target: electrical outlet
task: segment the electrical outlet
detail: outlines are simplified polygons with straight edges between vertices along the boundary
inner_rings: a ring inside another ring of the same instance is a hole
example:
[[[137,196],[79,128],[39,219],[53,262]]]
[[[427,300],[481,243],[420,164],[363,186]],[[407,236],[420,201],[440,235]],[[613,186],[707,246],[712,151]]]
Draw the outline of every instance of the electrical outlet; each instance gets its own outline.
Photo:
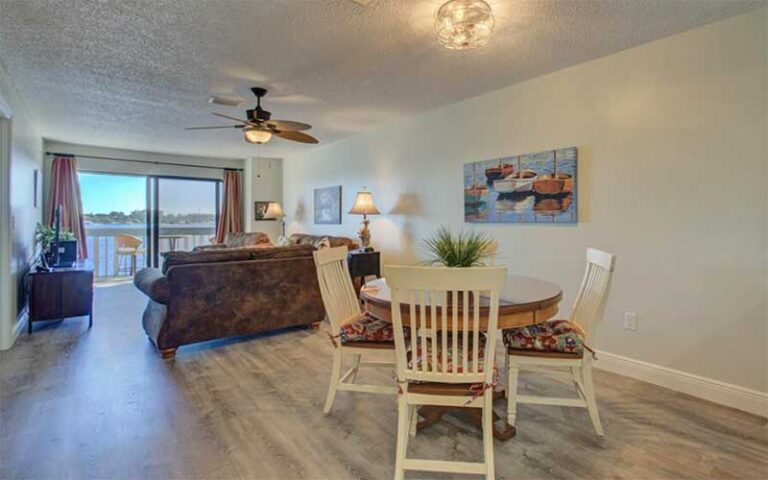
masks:
[[[628,311],[624,313],[624,329],[633,331],[637,331],[637,316],[635,312],[630,312]]]

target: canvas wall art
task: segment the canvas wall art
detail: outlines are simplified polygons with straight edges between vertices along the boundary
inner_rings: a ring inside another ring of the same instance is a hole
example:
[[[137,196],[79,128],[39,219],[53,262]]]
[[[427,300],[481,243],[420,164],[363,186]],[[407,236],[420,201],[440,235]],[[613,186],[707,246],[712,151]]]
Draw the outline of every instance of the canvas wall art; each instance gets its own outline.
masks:
[[[314,189],[314,224],[341,224],[341,196],[342,188],[341,185]]]
[[[555,223],[568,224],[577,222],[577,147],[558,149],[469,163],[464,165],[464,199],[465,221],[472,223]]]

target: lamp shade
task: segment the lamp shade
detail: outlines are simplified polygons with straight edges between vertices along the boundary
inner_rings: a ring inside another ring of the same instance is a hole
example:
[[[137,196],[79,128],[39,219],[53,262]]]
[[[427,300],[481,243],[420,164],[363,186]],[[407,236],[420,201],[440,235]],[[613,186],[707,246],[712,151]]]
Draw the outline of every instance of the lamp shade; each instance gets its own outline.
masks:
[[[350,214],[369,215],[380,214],[373,201],[372,193],[367,191],[362,191],[357,193],[354,204],[349,212]]]
[[[280,203],[276,202],[270,202],[264,215],[264,219],[280,219],[286,216],[282,208]]]

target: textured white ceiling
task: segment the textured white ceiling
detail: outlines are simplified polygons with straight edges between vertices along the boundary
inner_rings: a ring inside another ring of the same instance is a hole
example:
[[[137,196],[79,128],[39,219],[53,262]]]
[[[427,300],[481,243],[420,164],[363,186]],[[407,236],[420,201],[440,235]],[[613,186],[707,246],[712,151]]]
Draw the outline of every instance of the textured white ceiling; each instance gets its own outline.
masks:
[[[443,0],[377,0],[366,7],[348,0],[0,0],[0,59],[28,105],[44,137],[71,142],[143,150],[217,156],[251,156],[257,147],[244,143],[236,130],[185,132],[182,127],[227,123],[210,115],[211,110],[237,116],[252,102],[248,87],[261,84],[271,89],[264,106],[277,118],[313,123],[313,132],[324,144],[385,122],[441,106],[746,11],[764,3],[758,0],[489,0],[497,17],[495,34],[484,50],[450,51],[439,46],[432,33],[433,18]],[[262,147],[263,156],[281,156],[315,147],[276,140]],[[237,94],[249,100],[236,109],[207,104],[210,94]]]

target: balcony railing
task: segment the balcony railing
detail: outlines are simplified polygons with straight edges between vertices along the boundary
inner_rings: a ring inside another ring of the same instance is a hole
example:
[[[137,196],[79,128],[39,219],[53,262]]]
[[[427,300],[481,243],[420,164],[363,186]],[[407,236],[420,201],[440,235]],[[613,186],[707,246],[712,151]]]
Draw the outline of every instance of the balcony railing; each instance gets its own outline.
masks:
[[[89,256],[93,262],[95,274],[98,280],[104,280],[131,279],[131,257],[126,255],[118,255],[116,237],[123,234],[135,237],[142,241],[135,261],[137,270],[148,266],[147,259],[152,257],[151,245],[147,240],[146,225],[138,224],[124,224],[120,225],[108,225],[86,226],[86,233]],[[164,253],[172,250],[183,251],[188,251],[197,246],[211,244],[211,239],[215,234],[214,226],[170,225],[161,224],[159,230],[159,252]],[[161,254],[159,260],[162,266],[163,258]]]

